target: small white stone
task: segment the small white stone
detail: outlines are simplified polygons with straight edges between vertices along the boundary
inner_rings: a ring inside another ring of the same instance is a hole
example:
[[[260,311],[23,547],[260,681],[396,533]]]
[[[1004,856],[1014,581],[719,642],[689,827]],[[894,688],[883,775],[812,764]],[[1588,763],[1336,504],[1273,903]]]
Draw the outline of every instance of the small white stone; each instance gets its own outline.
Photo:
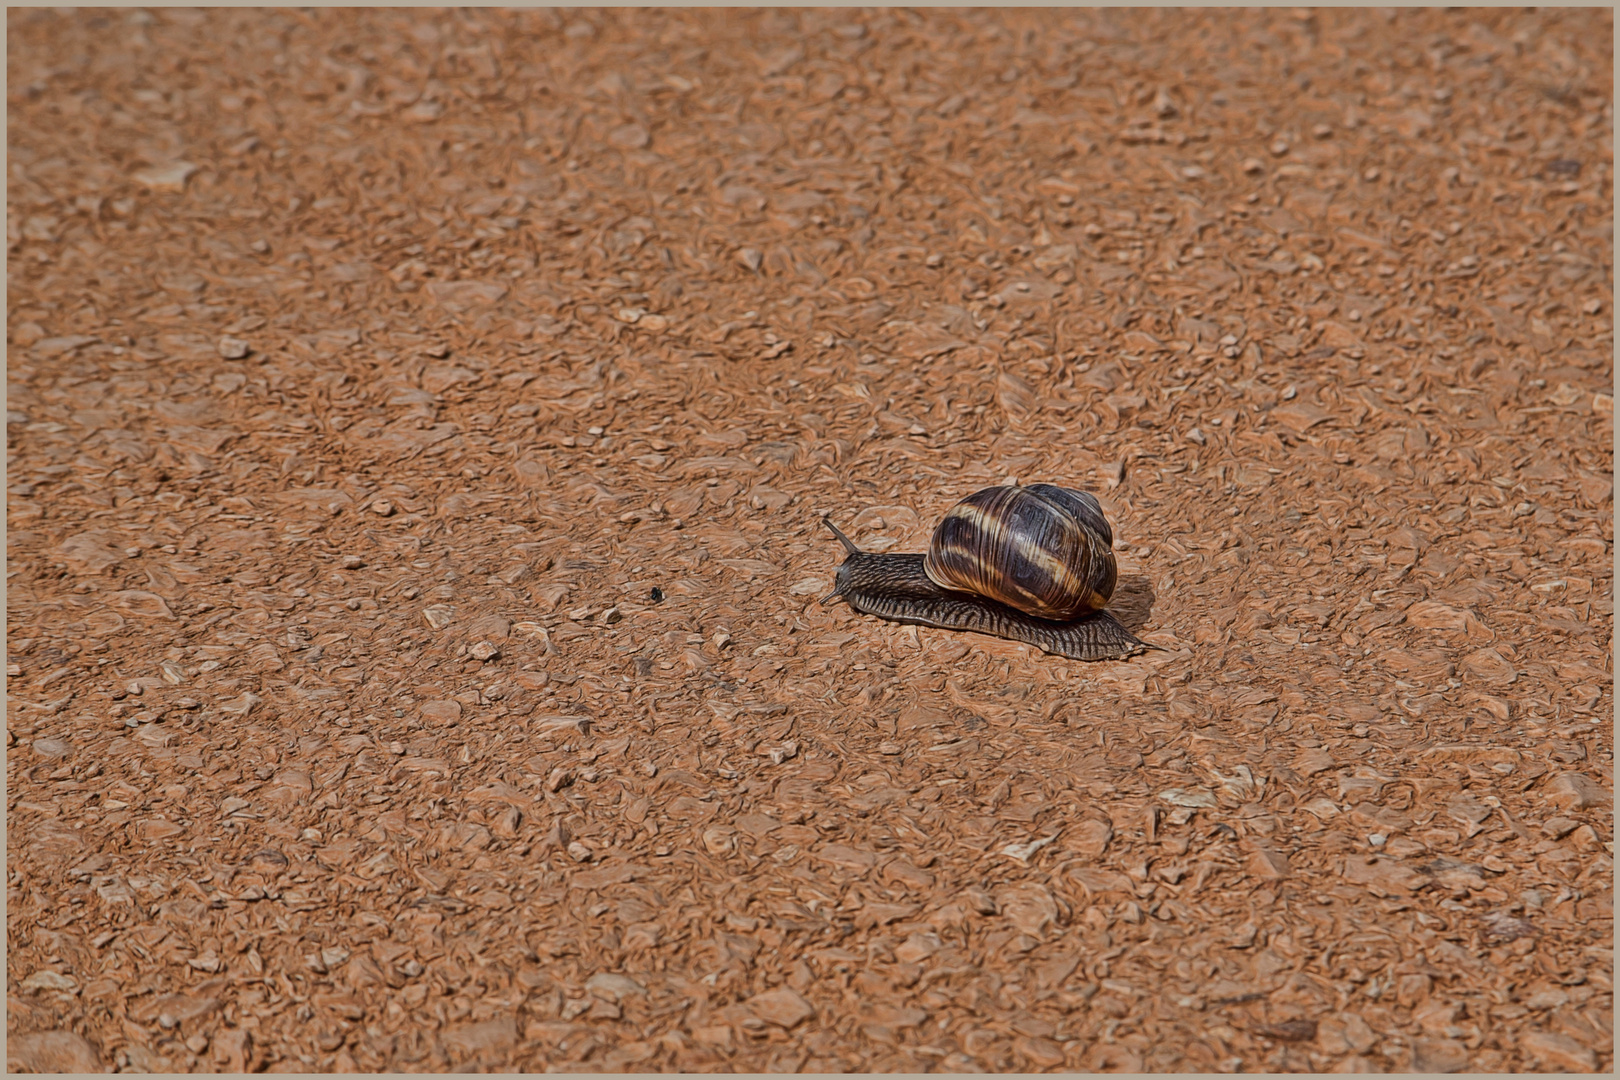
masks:
[[[1056,835],[1023,843],[1011,843],[1001,849],[1001,853],[1018,861],[1026,863],[1038,851],[1051,843],[1056,839]]]
[[[199,168],[187,162],[180,161],[148,168],[135,172],[132,178],[141,185],[158,190],[178,190],[184,188],[187,179]]]
[[[32,974],[21,982],[24,989],[34,989],[66,991],[73,990],[77,985],[74,979],[56,972],[47,970],[42,970]]]

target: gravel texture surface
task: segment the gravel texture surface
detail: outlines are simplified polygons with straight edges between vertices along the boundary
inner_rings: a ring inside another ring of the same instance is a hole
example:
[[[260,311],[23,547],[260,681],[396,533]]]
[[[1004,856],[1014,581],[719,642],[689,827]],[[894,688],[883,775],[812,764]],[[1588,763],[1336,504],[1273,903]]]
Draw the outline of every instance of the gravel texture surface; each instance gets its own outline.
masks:
[[[1612,1067],[1612,16],[1607,10],[1386,12],[12,11],[9,22],[7,1064],[27,1070],[1606,1071]],[[956,498],[1009,477],[1093,490],[1115,526],[1120,619],[1159,650],[1123,662],[1082,664],[983,636],[904,627],[818,603],[841,556],[822,513],[871,551],[917,551]]]

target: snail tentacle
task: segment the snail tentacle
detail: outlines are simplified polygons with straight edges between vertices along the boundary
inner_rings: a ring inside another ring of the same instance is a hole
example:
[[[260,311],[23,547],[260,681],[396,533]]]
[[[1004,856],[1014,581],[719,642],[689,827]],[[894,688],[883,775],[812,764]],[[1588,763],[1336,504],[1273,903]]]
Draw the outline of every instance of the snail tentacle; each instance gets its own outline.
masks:
[[[859,547],[831,521],[830,516],[824,516],[822,520],[841,543],[848,554],[860,554]]]

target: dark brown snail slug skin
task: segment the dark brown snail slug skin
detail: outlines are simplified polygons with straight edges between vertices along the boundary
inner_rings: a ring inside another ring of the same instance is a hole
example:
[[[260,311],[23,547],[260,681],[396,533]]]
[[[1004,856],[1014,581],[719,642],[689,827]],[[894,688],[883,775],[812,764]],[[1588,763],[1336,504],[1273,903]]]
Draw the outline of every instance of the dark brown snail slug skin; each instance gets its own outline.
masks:
[[[1024,642],[1052,654],[1089,661],[1126,658],[1151,647],[1131,634],[1112,614],[1099,609],[1069,620],[1054,620],[1032,616],[1003,603],[973,593],[939,587],[924,570],[924,555],[863,553],[827,519],[826,523],[844,546],[849,557],[837,568],[835,591],[825,599],[840,597],[856,611],[897,622],[981,633]]]
[[[883,555],[856,551],[838,569],[836,594],[857,611],[897,622],[982,633],[1031,644],[1049,653],[1089,661],[1126,658],[1149,648],[1106,611],[1099,611],[1068,621],[1047,620],[1028,615],[993,600],[936,586],[922,571],[922,554]]]

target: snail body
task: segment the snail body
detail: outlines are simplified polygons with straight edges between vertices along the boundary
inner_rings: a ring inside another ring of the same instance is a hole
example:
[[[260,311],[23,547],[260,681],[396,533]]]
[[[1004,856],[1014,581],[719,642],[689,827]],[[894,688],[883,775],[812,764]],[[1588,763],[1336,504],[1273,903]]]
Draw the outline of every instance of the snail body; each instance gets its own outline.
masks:
[[[1091,494],[1052,485],[988,487],[960,501],[935,528],[927,554],[882,554],[863,552],[829,520],[825,521],[849,555],[837,569],[835,593],[857,611],[899,622],[984,633],[1028,643],[1054,654],[1082,660],[1118,659],[1148,648],[1104,609],[1118,580],[1111,531],[1098,501]]]

